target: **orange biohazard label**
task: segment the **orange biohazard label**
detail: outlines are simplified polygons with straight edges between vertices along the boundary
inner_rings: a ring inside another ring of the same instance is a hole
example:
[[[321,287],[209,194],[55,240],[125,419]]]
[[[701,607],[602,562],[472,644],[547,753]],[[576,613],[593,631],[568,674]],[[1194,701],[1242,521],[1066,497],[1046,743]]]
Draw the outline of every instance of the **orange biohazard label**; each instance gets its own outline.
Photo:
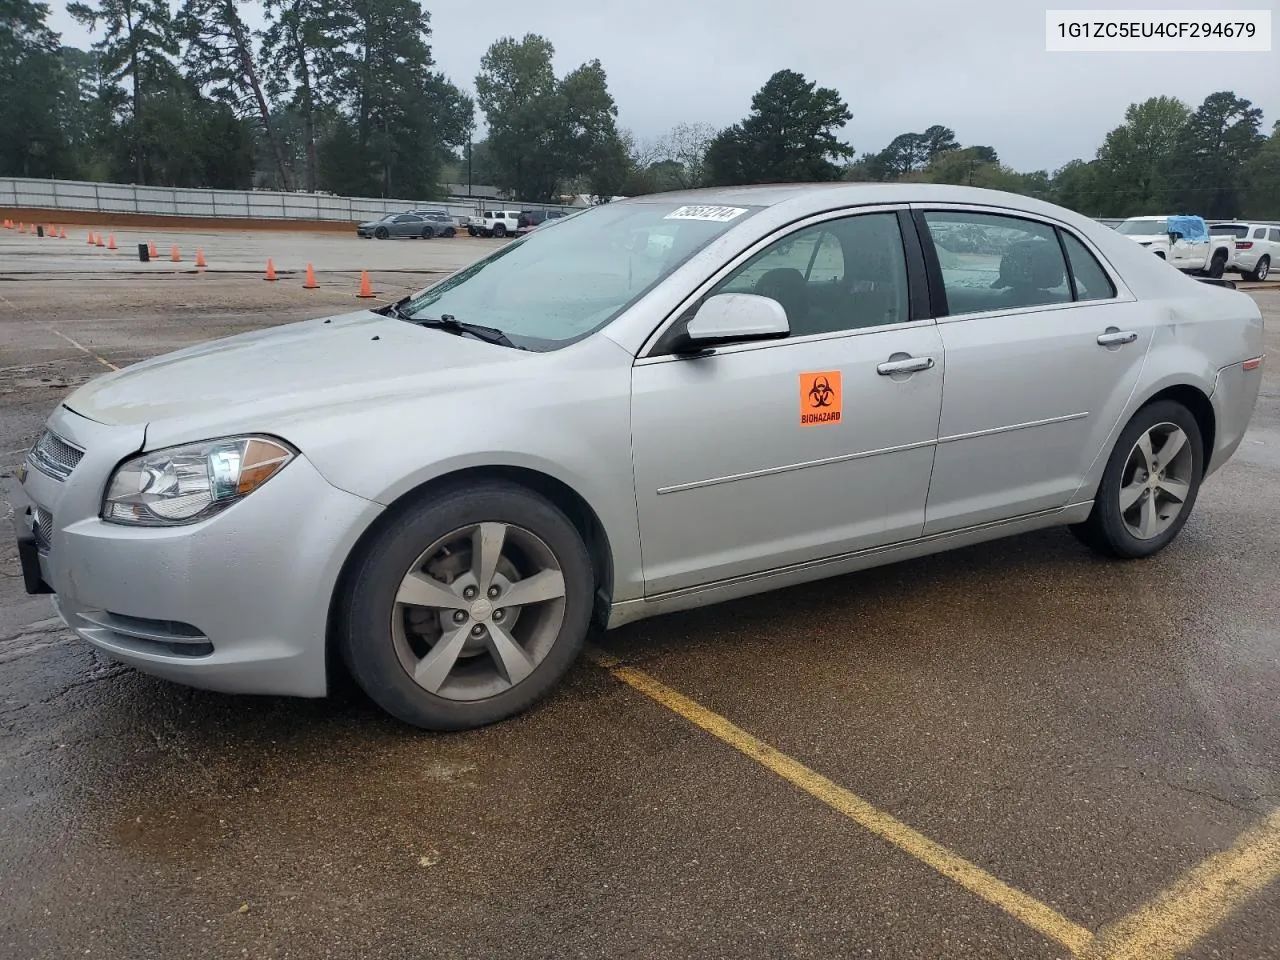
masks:
[[[835,424],[841,422],[842,406],[841,375],[839,371],[802,373],[800,377],[800,422],[802,426],[813,426]]]

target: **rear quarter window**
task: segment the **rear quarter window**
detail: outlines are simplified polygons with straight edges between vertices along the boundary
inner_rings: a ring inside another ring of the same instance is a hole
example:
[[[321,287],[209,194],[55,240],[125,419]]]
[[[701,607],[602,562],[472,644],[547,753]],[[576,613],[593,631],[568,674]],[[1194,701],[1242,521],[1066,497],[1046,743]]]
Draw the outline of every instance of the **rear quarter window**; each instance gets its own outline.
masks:
[[[1099,262],[1080,240],[1070,233],[1064,230],[1062,234],[1070,268],[1075,282],[1077,301],[1084,301],[1110,299],[1116,297],[1116,290],[1110,278]]]

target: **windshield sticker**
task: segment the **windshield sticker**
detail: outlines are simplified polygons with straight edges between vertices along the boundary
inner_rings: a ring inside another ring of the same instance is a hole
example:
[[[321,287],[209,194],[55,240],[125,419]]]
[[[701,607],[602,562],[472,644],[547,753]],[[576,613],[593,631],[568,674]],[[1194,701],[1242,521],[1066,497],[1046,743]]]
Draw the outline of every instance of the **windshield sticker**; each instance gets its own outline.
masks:
[[[837,371],[803,373],[800,377],[800,426],[814,426],[840,423],[842,408],[841,373]]]
[[[747,212],[746,208],[741,208],[725,206],[699,205],[683,206],[670,213],[663,219],[674,220],[693,220],[715,222],[728,222]]]

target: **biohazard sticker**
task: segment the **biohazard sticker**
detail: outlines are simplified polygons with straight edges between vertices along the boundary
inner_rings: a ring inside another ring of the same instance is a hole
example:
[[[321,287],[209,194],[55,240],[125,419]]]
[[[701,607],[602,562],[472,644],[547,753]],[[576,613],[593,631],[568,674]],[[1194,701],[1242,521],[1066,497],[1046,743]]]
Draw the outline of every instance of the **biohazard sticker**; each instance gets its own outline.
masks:
[[[677,220],[694,220],[716,222],[728,222],[747,212],[746,208],[740,208],[728,206],[700,205],[683,206],[668,214],[664,219]]]
[[[841,375],[839,371],[802,373],[800,377],[800,426],[814,426],[836,424],[841,421],[842,409]]]

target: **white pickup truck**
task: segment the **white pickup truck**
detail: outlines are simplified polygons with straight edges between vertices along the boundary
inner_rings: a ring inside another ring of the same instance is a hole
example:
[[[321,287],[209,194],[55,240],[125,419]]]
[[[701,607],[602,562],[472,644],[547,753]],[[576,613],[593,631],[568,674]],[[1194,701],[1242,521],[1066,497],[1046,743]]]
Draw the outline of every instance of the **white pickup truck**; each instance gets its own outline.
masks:
[[[1206,223],[1202,218],[1194,216],[1150,216],[1129,218],[1116,227],[1117,232],[1128,237],[1184,272],[1205,273],[1214,278],[1220,278],[1235,254],[1234,238],[1227,236],[1211,237]]]
[[[496,237],[500,238],[516,235],[519,225],[519,211],[505,210],[485,210],[478,216],[471,216],[467,226],[468,231],[471,236]]]

